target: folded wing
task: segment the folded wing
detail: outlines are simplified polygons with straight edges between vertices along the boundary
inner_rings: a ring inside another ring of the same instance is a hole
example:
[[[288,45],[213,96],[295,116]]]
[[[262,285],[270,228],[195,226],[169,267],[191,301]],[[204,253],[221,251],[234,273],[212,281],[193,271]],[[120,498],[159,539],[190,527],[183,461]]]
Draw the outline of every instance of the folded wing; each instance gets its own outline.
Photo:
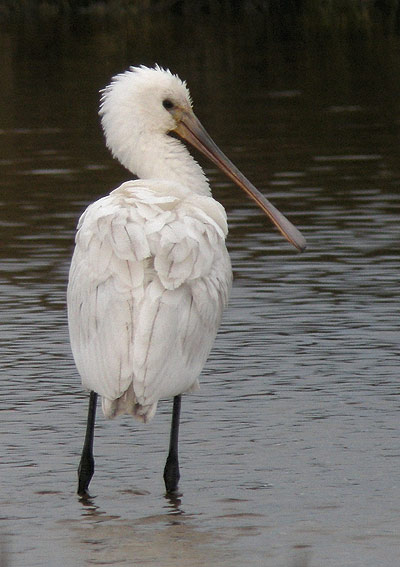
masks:
[[[148,420],[154,415],[158,399],[173,396],[198,387],[197,380],[212,346],[229,293],[231,282],[231,267],[224,240],[227,232],[225,212],[220,204],[210,197],[189,194],[182,188],[166,182],[143,181],[127,182],[106,197],[89,206],[80,219],[68,285],[68,311],[72,351],[84,386],[103,395],[103,411],[109,417],[122,413],[131,413],[141,420]]]

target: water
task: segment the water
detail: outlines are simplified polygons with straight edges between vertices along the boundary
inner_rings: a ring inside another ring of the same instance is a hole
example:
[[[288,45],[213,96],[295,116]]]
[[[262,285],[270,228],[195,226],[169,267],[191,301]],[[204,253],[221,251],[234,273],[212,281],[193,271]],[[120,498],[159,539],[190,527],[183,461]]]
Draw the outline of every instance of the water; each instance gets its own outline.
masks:
[[[399,417],[399,185],[400,63],[398,37],[288,40],[263,31],[262,23],[225,30],[224,39],[206,18],[198,27],[178,19],[153,21],[151,26],[84,21],[73,30],[29,27],[1,30],[0,181],[1,203],[1,411],[2,415],[0,529],[7,567],[106,565],[299,567],[303,566],[390,567],[397,564],[400,552]],[[227,154],[303,231],[309,244],[304,255],[295,254],[247,199],[207,163],[215,195],[228,210],[230,225],[229,245],[236,278],[232,297],[214,348],[201,378],[202,392],[184,398],[181,434],[181,498],[175,502],[164,498],[162,471],[166,455],[171,403],[164,401],[151,425],[145,427],[127,418],[109,422],[99,415],[95,441],[96,471],[91,487],[94,499],[85,505],[76,497],[76,471],[84,432],[87,402],[69,350],[65,305],[66,280],[77,218],[86,205],[129,177],[105,150],[97,118],[98,89],[129,64],[159,60],[188,80],[200,119]]]

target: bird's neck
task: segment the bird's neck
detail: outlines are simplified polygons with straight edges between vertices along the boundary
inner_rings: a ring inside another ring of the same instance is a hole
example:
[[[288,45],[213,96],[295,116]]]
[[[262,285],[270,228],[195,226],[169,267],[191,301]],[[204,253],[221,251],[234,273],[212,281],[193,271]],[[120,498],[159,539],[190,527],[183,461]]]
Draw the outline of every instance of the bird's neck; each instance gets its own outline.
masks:
[[[180,183],[195,193],[209,196],[211,192],[208,181],[201,167],[191,155],[185,145],[176,139],[164,134],[156,136],[154,134],[146,140],[142,138],[140,144],[136,144],[121,162],[132,172],[142,179],[160,179]]]

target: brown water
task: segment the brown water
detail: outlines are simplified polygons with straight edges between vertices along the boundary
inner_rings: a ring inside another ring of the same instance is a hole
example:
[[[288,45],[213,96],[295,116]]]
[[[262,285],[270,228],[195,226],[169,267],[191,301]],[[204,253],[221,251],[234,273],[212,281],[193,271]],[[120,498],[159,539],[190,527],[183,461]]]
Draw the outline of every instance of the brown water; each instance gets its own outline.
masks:
[[[301,567],[394,567],[400,558],[399,330],[400,108],[400,41],[392,37],[290,40],[258,22],[241,26],[156,17],[144,24],[89,20],[55,30],[45,25],[0,30],[0,97],[1,313],[1,460],[0,531],[8,567],[65,567],[99,565]],[[168,442],[171,402],[163,402],[153,422],[146,428],[128,418],[107,422],[99,414],[95,445],[97,470],[91,485],[94,500],[85,506],[76,496],[76,469],[82,444],[87,402],[69,350],[65,304],[66,281],[77,218],[86,205],[129,177],[106,151],[97,119],[98,90],[127,65],[158,61],[188,80],[199,117],[225,152],[304,232],[309,246],[303,256],[292,252],[249,201],[217,172],[206,165],[215,193],[227,209],[230,223],[229,245],[236,277],[230,306],[201,380],[202,392],[184,398],[181,434],[181,500],[173,503],[164,497],[162,473]]]

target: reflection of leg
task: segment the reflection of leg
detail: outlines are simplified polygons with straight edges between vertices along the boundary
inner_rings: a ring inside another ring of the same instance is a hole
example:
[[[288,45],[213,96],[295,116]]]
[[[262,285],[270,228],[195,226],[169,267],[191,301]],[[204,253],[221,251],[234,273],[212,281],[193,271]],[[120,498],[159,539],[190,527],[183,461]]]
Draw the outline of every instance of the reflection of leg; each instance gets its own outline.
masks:
[[[94,473],[94,467],[93,446],[95,419],[96,413],[97,393],[91,391],[90,393],[86,433],[81,458],[78,469],[78,494],[81,496],[87,496],[89,484]]]
[[[174,493],[177,489],[180,476],[178,457],[178,447],[179,425],[181,402],[181,396],[179,395],[174,397],[173,404],[169,451],[169,452],[164,470],[164,480],[167,493]]]

